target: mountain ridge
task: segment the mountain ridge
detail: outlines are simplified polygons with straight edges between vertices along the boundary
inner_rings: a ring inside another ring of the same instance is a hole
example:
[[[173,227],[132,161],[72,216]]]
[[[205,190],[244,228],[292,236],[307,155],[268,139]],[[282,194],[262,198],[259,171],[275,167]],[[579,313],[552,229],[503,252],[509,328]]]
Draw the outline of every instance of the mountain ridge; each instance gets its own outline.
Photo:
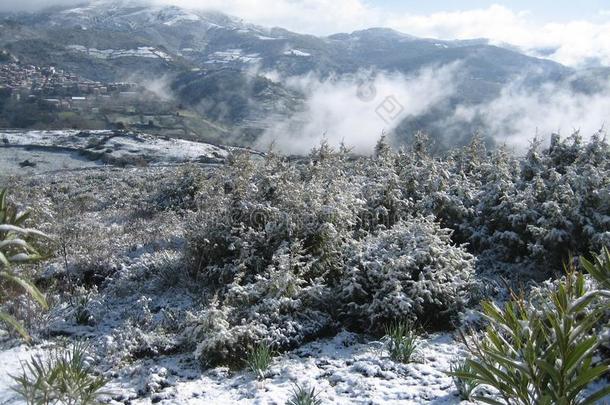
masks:
[[[440,131],[431,124],[444,114],[449,114],[459,105],[471,106],[487,102],[498,96],[506,85],[519,77],[525,77],[524,84],[533,88],[542,83],[566,83],[577,71],[553,61],[528,56],[511,49],[492,44],[487,39],[451,40],[420,38],[391,29],[378,27],[320,37],[296,33],[279,27],[262,27],[216,11],[200,11],[161,5],[147,6],[138,1],[125,3],[101,0],[83,6],[50,9],[34,13],[0,14],[0,47],[26,64],[53,65],[92,80],[111,81],[141,81],[162,77],[169,82],[167,89],[175,92],[174,96],[207,119],[219,121],[247,143],[264,132],[271,117],[289,117],[303,107],[305,96],[281,82],[268,81],[264,73],[271,72],[282,78],[313,75],[321,80],[331,80],[335,77],[353,76],[363,71],[413,75],[425,68],[460,63],[460,77],[455,93],[442,109],[398,126],[400,139],[406,139],[409,131],[419,125],[433,133]],[[582,80],[582,87],[594,89],[598,72]],[[223,81],[222,85],[210,85],[209,76]],[[218,105],[223,106],[223,114],[218,112]]]

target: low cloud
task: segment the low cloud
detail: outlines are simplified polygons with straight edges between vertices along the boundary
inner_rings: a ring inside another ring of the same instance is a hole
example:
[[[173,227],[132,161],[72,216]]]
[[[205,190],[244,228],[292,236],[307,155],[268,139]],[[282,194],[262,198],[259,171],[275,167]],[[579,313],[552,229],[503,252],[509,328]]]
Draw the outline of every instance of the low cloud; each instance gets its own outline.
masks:
[[[73,6],[88,2],[83,0],[29,0],[9,1],[4,0],[0,2],[0,12],[26,12],[37,11],[51,7],[60,7]]]
[[[494,43],[500,45],[504,43],[514,45],[533,56],[543,56],[569,66],[580,66],[595,64],[610,66],[610,31],[610,15],[600,11],[598,21],[577,20],[560,23],[553,22],[542,24],[537,23],[531,14],[525,11],[517,12],[501,5],[493,5],[488,8],[454,12],[444,12],[427,15],[405,15],[393,17],[386,21],[387,25],[399,30],[406,30],[415,35],[445,39],[459,39],[488,38]]]
[[[459,69],[459,63],[439,67],[423,69],[415,74],[407,76],[395,73],[381,73],[361,72],[356,75],[322,80],[312,75],[293,77],[284,80],[286,84],[303,92],[307,96],[304,110],[281,122],[274,124],[260,139],[257,146],[262,149],[268,148],[271,143],[282,152],[296,154],[306,153],[325,139],[334,147],[343,142],[357,153],[369,154],[383,132],[389,134],[403,119],[420,115],[448,99],[455,91],[454,85]]]
[[[442,124],[447,128],[461,128],[463,123],[480,123],[485,134],[494,138],[498,143],[506,145],[522,152],[535,136],[548,141],[552,132],[566,136],[578,130],[586,138],[597,132],[608,122],[610,109],[610,85],[601,83],[599,88],[594,93],[586,93],[574,90],[568,83],[560,84],[545,83],[534,90],[524,84],[524,79],[517,79],[503,88],[500,95],[490,102],[475,106],[461,106],[456,109],[455,113]]]
[[[532,87],[525,74],[504,86],[497,97],[477,105],[450,105],[457,95],[456,86],[462,79],[459,62],[449,65],[425,68],[413,75],[361,71],[357,75],[337,77],[323,80],[313,75],[282,78],[275,72],[268,72],[266,76],[302,92],[307,95],[304,110],[271,126],[258,141],[257,148],[266,150],[272,142],[279,151],[290,154],[304,154],[325,139],[335,147],[343,142],[357,153],[370,154],[381,134],[386,133],[399,144],[411,134],[396,133],[399,139],[394,139],[394,131],[402,120],[416,121],[432,111],[436,111],[437,121],[426,122],[434,129],[447,145],[452,145],[479,131],[485,136],[493,138],[497,144],[504,144],[519,153],[526,149],[535,136],[548,142],[551,134],[556,133],[566,136],[578,130],[586,138],[597,132],[608,122],[610,107],[610,83],[599,81],[586,92],[578,89],[571,80],[560,83],[545,83]],[[440,116],[437,111],[445,111]]]
[[[158,100],[163,101],[169,101],[174,99],[174,95],[171,89],[171,82],[169,78],[165,76],[158,78],[147,78],[140,80],[132,80],[137,82],[148,91],[155,96]]]

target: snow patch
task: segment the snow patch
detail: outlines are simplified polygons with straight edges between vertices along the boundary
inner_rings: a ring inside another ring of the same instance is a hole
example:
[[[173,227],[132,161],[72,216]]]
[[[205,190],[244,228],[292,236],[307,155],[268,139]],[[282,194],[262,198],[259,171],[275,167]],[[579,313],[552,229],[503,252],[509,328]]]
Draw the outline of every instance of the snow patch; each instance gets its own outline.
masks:
[[[201,19],[198,15],[190,13],[183,13],[185,14],[180,14],[172,17],[168,20],[163,23],[164,25],[171,26],[178,24],[176,23],[187,22],[191,22],[200,21]]]
[[[22,371],[22,363],[27,361],[33,356],[41,355],[42,351],[41,349],[37,347],[33,348],[26,345],[23,345],[0,351],[0,366],[1,370],[0,375],[0,404],[26,404],[12,389],[14,382],[10,375],[19,375]]]
[[[307,57],[311,56],[311,54],[306,52],[301,51],[296,49],[292,49],[287,51],[286,51],[282,54],[289,56],[294,56]]]
[[[68,45],[67,48],[77,52],[82,52],[99,59],[114,59],[126,57],[137,57],[155,59],[172,60],[171,56],[164,52],[153,47],[139,47],[135,49],[124,50],[106,49],[101,50],[96,48],[90,48],[80,45]]]
[[[210,55],[211,59],[208,60],[204,63],[224,63],[237,62],[254,64],[259,62],[261,59],[259,53],[254,53],[244,54],[243,49],[228,49],[224,51],[216,51]]]
[[[0,131],[0,138],[5,139],[10,147],[0,147],[0,171],[20,170],[18,163],[25,159],[29,159],[36,163],[36,167],[30,169],[37,172],[57,170],[61,169],[63,164],[68,164],[69,168],[98,166],[103,161],[144,159],[150,164],[157,164],[219,161],[225,158],[228,154],[227,150],[210,144],[170,138],[160,137],[138,133],[115,133],[111,131],[103,130],[82,132],[74,130],[35,131]],[[10,159],[2,159],[3,151],[16,156]],[[56,165],[45,164],[49,160],[57,160]],[[92,157],[88,158],[77,155],[84,152]],[[38,147],[41,149],[28,152],[30,147]],[[66,155],[64,160],[58,158],[61,154]]]

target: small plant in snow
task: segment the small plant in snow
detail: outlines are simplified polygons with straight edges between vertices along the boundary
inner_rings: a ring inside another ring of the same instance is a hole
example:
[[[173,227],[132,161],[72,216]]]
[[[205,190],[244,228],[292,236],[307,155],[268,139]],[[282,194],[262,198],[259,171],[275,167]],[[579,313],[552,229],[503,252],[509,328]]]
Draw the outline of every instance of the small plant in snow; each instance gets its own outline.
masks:
[[[46,360],[34,356],[23,365],[23,374],[12,377],[16,383],[14,390],[24,398],[28,404],[44,405],[51,404],[82,405],[97,404],[102,394],[101,390],[107,381],[103,377],[93,375],[91,367],[88,363],[87,356],[87,346],[83,343],[75,343],[71,350],[53,352]]]
[[[79,286],[75,290],[75,296],[70,298],[70,305],[72,306],[74,315],[75,321],[78,325],[91,325],[94,323],[94,319],[89,309],[89,305],[91,300],[91,296],[89,292],[84,289],[85,288]]]
[[[291,396],[285,405],[322,405],[322,400],[318,398],[319,393],[316,392],[315,387],[310,388],[296,384],[293,387],[293,391]]]
[[[585,270],[599,283],[601,287],[607,290],[610,290],[610,252],[607,247],[604,247],[602,253],[598,256],[595,257],[593,261],[589,261],[585,258],[581,258],[581,263]]]
[[[163,289],[178,286],[180,283],[185,281],[186,270],[185,272],[181,256],[177,254],[168,252],[164,252],[160,254],[159,261],[152,266],[151,267],[152,276],[157,280],[159,288]]]
[[[601,254],[594,257],[593,261],[589,261],[581,256],[581,265],[597,283],[599,288],[610,291],[610,252],[607,247],[604,247]],[[610,297],[606,297],[598,301],[598,305],[601,307],[602,315],[598,324],[598,330],[601,329],[601,333],[597,334],[600,342],[601,352],[607,360],[610,353]]]
[[[592,404],[610,394],[610,385],[584,397],[584,389],[609,371],[610,365],[594,363],[594,353],[599,344],[593,329],[605,310],[594,303],[603,296],[610,296],[610,290],[586,290],[584,276],[571,270],[548,295],[530,305],[521,297],[514,296],[502,309],[492,302],[483,302],[483,309],[489,324],[482,338],[468,344],[472,358],[465,361],[468,368],[451,373],[454,377],[473,380],[496,389],[506,404],[560,404],[571,405]],[[474,396],[479,400],[490,403],[502,403],[489,398]]]
[[[392,324],[386,328],[386,332],[384,337],[386,347],[392,360],[404,363],[408,363],[412,361],[412,357],[418,348],[419,345],[418,340],[419,339],[414,329],[410,323],[400,321]]]
[[[472,373],[473,369],[472,371],[470,364],[462,360],[463,361],[458,361],[450,365],[450,370],[454,384],[456,387],[461,400],[472,400],[474,391],[479,385],[474,379],[466,377],[461,377],[458,375],[462,375]]]
[[[30,241],[31,237],[39,237],[48,238],[48,236],[37,230],[25,228],[23,224],[29,216],[28,212],[18,214],[15,208],[7,203],[7,189],[0,191],[0,302],[2,302],[2,289],[4,282],[19,286],[24,290],[44,309],[48,309],[48,305],[45,297],[33,284],[8,270],[12,262],[20,263],[34,261],[41,258],[40,254],[35,250]],[[30,336],[21,323],[10,314],[0,310],[0,320],[7,324],[14,329],[26,340],[30,340]]]
[[[267,345],[263,343],[260,343],[251,350],[248,354],[247,360],[247,364],[251,371],[256,375],[258,379],[262,380],[266,377],[268,369],[271,363],[273,355],[272,349]]]

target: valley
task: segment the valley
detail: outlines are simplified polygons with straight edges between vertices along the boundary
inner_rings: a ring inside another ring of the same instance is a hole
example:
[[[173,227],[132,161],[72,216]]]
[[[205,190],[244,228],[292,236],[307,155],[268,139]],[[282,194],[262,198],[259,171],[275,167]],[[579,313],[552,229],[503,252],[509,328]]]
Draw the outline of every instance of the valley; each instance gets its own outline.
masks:
[[[307,108],[313,96],[311,78],[333,86],[352,86],[354,95],[362,81],[375,81],[381,71],[401,76],[395,86],[431,67],[435,69],[458,63],[452,85],[441,101],[423,110],[407,114],[389,125],[379,122],[370,136],[376,138],[382,131],[391,132],[396,147],[408,143],[414,130],[426,130],[437,140],[439,150],[467,143],[474,133],[483,133],[490,145],[498,142],[498,129],[480,112],[465,117],[463,110],[479,110],[516,84],[522,92],[534,92],[542,86],[560,86],[577,95],[595,94],[604,90],[610,74],[607,69],[581,71],[547,60],[526,56],[511,49],[491,45],[485,40],[445,41],[413,37],[388,29],[376,28],[322,37],[298,34],[282,29],[257,26],[220,13],[193,11],[167,6],[123,6],[119,3],[95,1],[84,7],[53,10],[30,15],[0,14],[0,48],[14,65],[46,71],[56,69],[75,79],[90,81],[100,92],[64,91],[58,103],[53,91],[42,99],[26,101],[31,92],[36,95],[35,87],[21,93],[24,98],[15,105],[13,93],[4,78],[2,94],[8,98],[0,114],[5,127],[48,129],[98,129],[131,128],[173,137],[260,147],[261,139],[277,136],[276,125],[286,123],[303,136],[318,137],[326,131],[333,140],[341,137],[336,128],[321,121],[315,124],[317,133],[310,132],[300,120],[299,114],[313,114]],[[124,83],[130,87],[111,95],[114,83]],[[51,106],[41,106],[45,99],[51,99]],[[315,115],[305,119],[316,121],[323,119]],[[86,96],[84,101],[70,98]]]

